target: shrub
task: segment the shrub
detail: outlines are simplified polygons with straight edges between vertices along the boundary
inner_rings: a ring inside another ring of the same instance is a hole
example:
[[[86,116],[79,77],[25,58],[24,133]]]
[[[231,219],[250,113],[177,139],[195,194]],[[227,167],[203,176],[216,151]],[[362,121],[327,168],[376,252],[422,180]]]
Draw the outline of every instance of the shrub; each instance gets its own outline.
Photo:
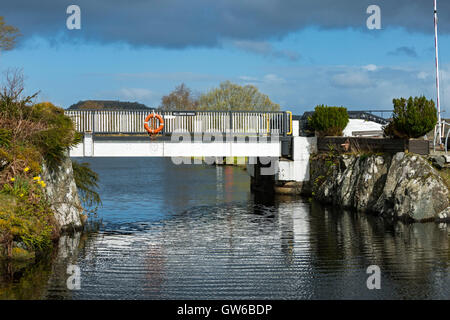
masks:
[[[384,132],[385,136],[399,138],[417,138],[423,136],[434,128],[437,122],[437,111],[433,100],[428,100],[423,96],[419,97],[410,97],[407,101],[405,98],[393,99],[394,109],[392,122],[384,128]]]
[[[48,102],[43,102],[32,106],[31,111],[31,121],[45,123],[47,127],[46,129],[36,133],[33,138],[33,142],[40,150],[50,169],[52,169],[58,165],[64,159],[67,148],[76,145],[78,141],[72,120],[68,117],[64,115],[64,110]]]
[[[98,187],[98,174],[91,169],[89,163],[80,163],[72,159],[72,165],[74,177],[75,182],[80,195],[81,200],[86,207],[92,207],[97,206],[101,204],[101,200],[99,194],[95,191]]]
[[[341,136],[343,135],[342,131],[344,130],[348,123],[349,119],[347,109],[343,107],[336,107],[321,105],[315,107],[315,111],[312,116],[308,118],[308,125],[316,131],[320,137],[327,136]]]
[[[7,149],[10,145],[12,134],[11,135],[11,130],[6,129],[2,128],[0,128],[0,147],[7,147]]]

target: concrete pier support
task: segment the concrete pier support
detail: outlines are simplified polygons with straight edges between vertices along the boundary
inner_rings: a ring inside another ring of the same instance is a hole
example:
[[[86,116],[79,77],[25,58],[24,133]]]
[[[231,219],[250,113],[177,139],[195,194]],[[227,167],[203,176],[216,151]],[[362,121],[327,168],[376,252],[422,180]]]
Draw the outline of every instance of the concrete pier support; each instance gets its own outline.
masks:
[[[251,190],[255,192],[268,193],[273,193],[274,189],[275,181],[275,173],[271,166],[271,165],[275,165],[278,160],[274,158],[271,163],[267,164],[260,163],[262,162],[258,158],[256,164],[247,164],[247,171],[250,175],[251,179]]]
[[[91,157],[94,155],[94,151],[93,136],[92,132],[87,132],[84,134],[83,147],[83,153],[85,157]]]
[[[278,171],[275,177],[274,192],[281,194],[309,194],[310,168],[309,159],[311,154],[317,152],[317,137],[293,137],[293,142],[292,159],[286,159],[282,158],[279,160]]]
[[[309,159],[311,154],[317,152],[317,137],[301,137],[297,136],[292,138],[292,156],[290,159],[286,158],[280,158],[274,159],[275,163],[270,164],[275,169],[272,173],[267,169],[270,165],[263,165],[260,163],[247,165],[247,170],[251,177],[251,188],[255,191],[261,191],[270,193],[289,194],[296,195],[309,193],[310,168]]]

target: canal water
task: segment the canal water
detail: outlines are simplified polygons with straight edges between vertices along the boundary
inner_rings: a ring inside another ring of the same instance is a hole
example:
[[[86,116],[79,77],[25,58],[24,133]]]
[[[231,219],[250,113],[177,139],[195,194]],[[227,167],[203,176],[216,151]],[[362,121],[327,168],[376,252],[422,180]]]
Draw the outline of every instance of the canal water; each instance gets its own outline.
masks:
[[[0,280],[0,298],[5,299],[449,299],[450,275],[450,226],[443,224],[410,224],[394,223],[372,216],[334,210],[303,198],[279,197],[251,194],[248,174],[239,167],[196,165],[174,165],[169,158],[92,158],[87,161],[100,176],[100,192],[103,203],[96,219],[101,222],[99,230],[87,234],[62,237],[58,249],[51,257],[31,266],[2,266],[2,276]],[[367,268],[372,265],[379,266],[381,274],[380,289],[369,290],[367,286]],[[67,284],[67,268],[70,264],[79,267],[81,289],[69,290]]]

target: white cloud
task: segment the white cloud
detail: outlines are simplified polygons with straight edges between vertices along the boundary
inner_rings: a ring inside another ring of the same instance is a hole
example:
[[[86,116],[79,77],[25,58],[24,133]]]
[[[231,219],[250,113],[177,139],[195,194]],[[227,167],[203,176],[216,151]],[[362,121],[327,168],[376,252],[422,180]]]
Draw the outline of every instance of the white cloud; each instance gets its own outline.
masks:
[[[130,80],[134,79],[139,80],[154,80],[165,81],[188,82],[194,82],[222,81],[224,77],[220,77],[215,75],[190,72],[169,72],[165,73],[153,72],[143,72],[139,73],[116,73],[112,74],[116,78],[122,80]],[[110,77],[111,74],[92,74],[99,76],[106,76]]]
[[[427,79],[429,77],[429,73],[424,71],[420,71],[417,75],[417,78],[423,80]]]
[[[155,97],[155,93],[148,89],[142,88],[123,88],[119,90],[119,95],[124,98],[126,99],[137,100],[151,99],[151,98]]]
[[[286,82],[287,81],[283,78],[275,74],[271,73],[272,74],[267,74],[265,75],[261,78],[249,76],[239,76],[238,79],[241,80],[247,84],[281,84]]]
[[[365,70],[370,71],[375,71],[379,68],[377,66],[373,64],[371,64],[361,67]]]
[[[239,76],[238,79],[239,79],[246,82],[259,82],[260,80],[258,78],[249,76]]]
[[[442,68],[441,68],[439,73],[440,75],[440,79],[444,81],[448,81],[449,78],[450,80],[450,70]]]
[[[261,81],[258,85],[263,93],[268,95],[275,102],[285,101],[285,104],[280,104],[283,108],[291,110],[296,114],[301,114],[305,111],[312,111],[316,105],[321,104],[344,106],[351,110],[384,109],[389,110],[393,108],[392,103],[392,98],[406,97],[424,95],[429,99],[435,99],[436,92],[433,69],[428,66],[395,67],[378,65],[376,70],[370,71],[360,66],[341,65],[343,66],[293,66],[281,68],[268,69],[268,74],[274,74],[286,82],[279,85],[273,83]],[[450,69],[442,67],[441,95],[442,107],[449,106],[446,102],[450,100],[450,86],[445,79]],[[429,75],[424,79],[419,79],[418,74],[422,76]]]
[[[267,74],[263,77],[263,81],[267,83],[284,83],[285,81],[286,80],[282,78],[275,74]]]
[[[355,110],[368,109],[392,109],[392,98],[424,95],[430,99],[434,99],[436,95],[433,66],[428,64],[423,66],[418,65],[405,67],[377,65],[376,69],[372,67],[357,65],[330,66],[298,65],[265,67],[262,73],[239,73],[233,77],[224,78],[206,74],[198,76],[190,73],[176,74],[183,77],[176,79],[183,83],[187,77],[192,80],[185,82],[190,86],[194,84],[192,88],[202,93],[211,88],[216,88],[221,81],[228,80],[244,85],[249,84],[256,85],[261,92],[268,95],[272,101],[278,103],[286,110],[290,110],[297,114],[301,114],[305,111],[313,110],[316,105],[323,104],[342,106]],[[121,87],[115,91],[102,94],[100,98],[111,97],[132,101],[137,101],[151,106],[160,104],[161,95],[169,93],[173,88],[172,84],[166,88],[160,88],[161,79],[171,80],[175,81],[175,73],[160,74],[148,73],[120,75]],[[443,110],[450,105],[450,101],[449,66],[443,65],[441,69],[441,105]]]
[[[360,72],[356,71],[357,72],[347,71],[349,72],[340,73],[333,76],[330,80],[332,85],[339,88],[344,88],[348,89],[355,88],[365,88],[374,86],[374,82],[369,78],[368,74],[364,72]]]

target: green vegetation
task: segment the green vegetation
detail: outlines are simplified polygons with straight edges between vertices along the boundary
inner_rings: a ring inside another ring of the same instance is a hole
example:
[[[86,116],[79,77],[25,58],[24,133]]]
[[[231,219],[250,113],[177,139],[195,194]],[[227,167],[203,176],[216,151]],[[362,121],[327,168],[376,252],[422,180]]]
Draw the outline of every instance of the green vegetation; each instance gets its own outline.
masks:
[[[99,194],[95,191],[98,187],[98,174],[96,173],[90,168],[88,163],[79,163],[73,160],[72,163],[74,177],[76,185],[80,195],[80,198],[86,208],[96,207],[97,205],[101,204],[101,200]]]
[[[233,111],[237,110],[250,111],[276,111],[280,110],[280,106],[270,100],[268,96],[263,94],[254,86],[250,85],[240,86],[229,81],[225,81],[220,84],[219,88],[213,89],[206,93],[200,95],[198,99],[192,95],[192,91],[183,84],[177,86],[175,90],[168,95],[163,97],[160,108],[163,110],[198,110]]]
[[[82,138],[82,135],[76,132],[72,121],[70,118],[64,115],[64,110],[55,106],[48,102],[33,105],[31,109],[30,120],[39,123],[45,123],[47,129],[36,132],[31,139],[33,144],[45,160],[48,166],[52,169],[59,165],[66,156],[66,152],[69,147],[74,146],[80,142]]]
[[[232,111],[236,110],[259,111],[280,111],[280,106],[270,100],[268,96],[261,93],[258,90],[255,86],[251,85],[241,86],[227,81],[220,84],[219,88],[214,89],[200,96],[198,101],[200,110],[227,110]]]
[[[151,109],[143,104],[136,102],[128,102],[109,100],[86,100],[84,101],[80,101],[75,104],[71,105],[67,110],[93,110],[91,109],[98,110],[140,110],[140,109],[144,110]]]
[[[34,253],[38,254],[46,251],[59,236],[59,229],[46,194],[46,183],[41,175],[42,171],[41,164],[45,162],[49,170],[53,170],[65,159],[68,147],[76,145],[81,137],[76,133],[72,120],[64,115],[64,110],[48,102],[35,104],[31,101],[37,95],[22,97],[23,87],[23,78],[19,72],[10,73],[6,77],[6,86],[0,91],[0,246],[0,257],[17,258],[32,257]],[[98,179],[85,167],[80,175],[80,170],[74,172],[76,176],[83,176],[83,172],[91,174],[86,178],[80,180],[84,186],[91,186],[91,189],[84,189],[85,196],[89,198],[89,193],[96,184],[89,184],[89,179]],[[94,196],[91,201],[100,200]]]
[[[31,176],[25,172],[11,179],[11,183],[5,183],[1,191],[1,196],[4,204],[0,208],[0,240],[4,250],[3,254],[11,258],[16,258],[26,256],[25,252],[42,252],[51,246],[51,241],[57,239],[59,235],[57,225],[52,212],[44,194],[45,183],[37,179],[33,182],[26,176]],[[25,248],[17,248],[13,247],[14,242],[22,244]]]
[[[12,26],[8,25],[5,24],[4,17],[0,16],[0,50],[4,50],[4,51],[13,49],[15,47],[16,43],[17,37],[20,36],[19,31],[18,29]]]
[[[394,109],[392,122],[384,128],[384,132],[385,136],[397,138],[418,138],[423,136],[434,128],[437,122],[437,111],[433,100],[428,100],[423,96],[419,97],[410,97],[407,101],[405,98],[393,99]]]
[[[336,107],[321,105],[315,107],[315,111],[312,116],[308,118],[308,126],[314,129],[320,137],[329,136],[342,136],[343,132],[349,121],[349,117],[346,108],[342,107]]]

